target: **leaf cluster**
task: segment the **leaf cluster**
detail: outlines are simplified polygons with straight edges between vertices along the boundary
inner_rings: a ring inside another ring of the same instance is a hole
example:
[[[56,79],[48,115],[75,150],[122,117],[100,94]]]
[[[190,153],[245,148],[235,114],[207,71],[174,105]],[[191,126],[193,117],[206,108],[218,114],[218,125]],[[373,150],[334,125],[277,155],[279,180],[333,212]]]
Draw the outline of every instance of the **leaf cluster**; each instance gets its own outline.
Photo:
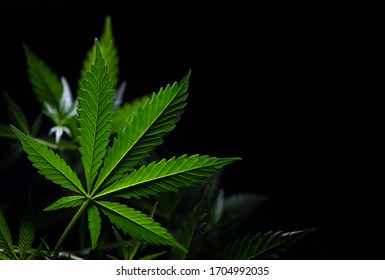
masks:
[[[106,248],[112,244],[113,253],[118,252],[120,258],[129,259],[138,258],[149,259],[165,257],[176,259],[206,257],[201,254],[200,247],[215,244],[216,234],[226,228],[236,227],[238,222],[265,198],[251,194],[239,194],[227,198],[218,187],[218,177],[225,166],[240,160],[240,158],[221,158],[204,155],[183,155],[166,159],[154,160],[153,155],[157,147],[163,143],[164,139],[175,127],[187,105],[190,71],[178,82],[171,84],[150,95],[123,104],[125,81],[118,87],[119,77],[118,56],[112,32],[111,18],[107,16],[104,30],[100,40],[96,39],[83,64],[75,99],[65,78],[57,76],[26,44],[24,48],[32,89],[41,105],[43,113],[53,124],[48,136],[54,134],[54,138],[39,136],[41,114],[30,128],[22,109],[8,95],[4,95],[14,123],[11,127],[0,125],[0,136],[18,141],[15,147],[22,147],[32,164],[41,175],[61,189],[62,197],[46,207],[44,211],[64,210],[74,208],[76,212],[65,229],[54,249],[43,253],[50,258],[68,257],[73,259],[75,254],[63,252],[63,245],[69,233],[82,217],[86,216],[90,247],[85,252],[83,247],[78,254],[85,258],[117,258]],[[238,258],[252,258],[285,244],[295,236],[303,235],[308,231],[296,233],[259,234],[229,244],[221,253],[215,245],[212,250],[219,257]],[[19,242],[16,251],[4,216],[0,212],[0,258],[9,259],[35,258],[42,255],[43,241],[36,251],[31,249],[36,232],[29,219],[25,218],[21,221]],[[73,164],[66,155],[71,152],[80,156],[77,164]],[[166,224],[168,229],[161,225],[159,220]]]

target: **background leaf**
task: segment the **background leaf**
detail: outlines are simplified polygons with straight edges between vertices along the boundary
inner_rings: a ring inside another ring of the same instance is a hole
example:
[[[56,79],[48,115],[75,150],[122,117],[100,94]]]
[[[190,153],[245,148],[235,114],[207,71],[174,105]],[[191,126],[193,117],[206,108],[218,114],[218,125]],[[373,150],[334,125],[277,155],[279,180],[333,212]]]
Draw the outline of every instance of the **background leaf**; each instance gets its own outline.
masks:
[[[221,229],[229,230],[233,228],[235,229],[251,212],[268,198],[266,196],[260,195],[253,193],[237,193],[226,197],[222,189],[221,189],[218,194],[217,200],[211,212],[210,218],[210,222],[217,227]]]
[[[217,254],[216,259],[250,260],[259,257],[265,256],[269,253],[274,252],[287,246],[298,239],[313,231],[313,229],[308,229],[304,230],[291,232],[285,232],[280,231],[275,233],[270,232],[263,234],[259,233],[251,237],[247,236],[242,239],[239,239],[232,243],[226,246],[222,251]]]
[[[8,94],[4,93],[5,98],[7,105],[8,110],[10,111],[11,115],[15,122],[15,126],[19,127],[22,130],[27,134],[31,134],[27,120],[27,119],[24,114],[20,107],[11,98]]]
[[[140,260],[152,260],[157,258],[167,253],[167,251],[163,251],[149,255],[143,256],[145,257],[140,258]]]
[[[13,248],[12,239],[7,223],[4,216],[3,215],[1,211],[0,213],[0,249],[2,249],[2,253],[3,257],[6,257],[10,259],[17,259],[17,257],[14,252]]]
[[[128,242],[123,239],[123,238],[117,229],[113,226],[113,231],[117,241],[118,242],[121,255],[121,259],[126,260],[130,259],[129,258],[129,252],[130,254],[129,246]]]
[[[116,110],[114,114],[112,126],[112,133],[113,133],[117,134],[120,129],[124,129],[125,124],[130,121],[134,114],[139,108],[144,106],[146,102],[150,99],[150,97],[145,95],[145,96],[132,100],[134,101],[124,103],[121,107]]]
[[[110,73],[112,82],[112,87],[115,91],[118,82],[119,66],[119,58],[117,53],[117,49],[115,45],[113,34],[111,17],[107,16],[105,19],[104,29],[100,41],[100,48],[102,52]],[[83,87],[82,86],[82,80],[87,78],[87,73],[91,67],[95,60],[95,44],[88,52],[86,58],[83,63],[83,67],[81,73],[81,79],[79,82],[79,88]]]
[[[44,107],[47,102],[52,108],[58,109],[59,102],[63,91],[63,87],[57,75],[39,58],[24,44],[24,49],[27,61],[28,71],[29,75],[29,79],[32,85],[33,90],[35,93],[37,98]]]
[[[191,211],[183,218],[179,227],[174,236],[189,252],[188,254],[179,250],[173,250],[171,257],[173,259],[186,259],[187,256],[190,259],[194,259],[198,254],[202,244],[201,242],[204,234],[206,223],[206,217],[208,213],[204,212],[206,202],[205,204],[204,200],[202,203],[198,203],[195,208]]]
[[[0,124],[0,137],[5,138],[14,139],[18,139],[16,135],[15,135],[10,127],[10,126],[2,124]]]
[[[23,217],[20,224],[19,236],[18,245],[20,252],[19,251],[20,257],[20,259],[26,259],[28,252],[31,248],[35,238],[35,222],[33,218],[32,200],[31,195],[31,189],[29,189],[28,194],[27,206],[26,206]]]

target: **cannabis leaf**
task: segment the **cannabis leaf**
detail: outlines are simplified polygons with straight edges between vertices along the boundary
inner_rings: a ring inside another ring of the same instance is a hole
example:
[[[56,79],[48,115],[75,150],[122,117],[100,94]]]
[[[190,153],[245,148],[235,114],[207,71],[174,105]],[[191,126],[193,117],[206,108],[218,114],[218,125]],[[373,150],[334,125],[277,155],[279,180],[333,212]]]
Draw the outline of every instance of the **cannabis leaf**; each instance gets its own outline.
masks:
[[[45,63],[45,62],[38,57],[29,49],[27,45],[24,45],[24,48],[27,61],[29,77],[33,89],[38,99],[44,108],[48,107],[58,109],[58,105],[63,92],[63,88],[62,84],[57,76]]]
[[[35,238],[35,228],[32,216],[32,204],[31,191],[29,191],[29,194],[26,208],[22,219],[20,223],[19,238],[18,245],[19,249],[20,259],[26,259],[28,252],[31,248]]]
[[[8,94],[4,92],[5,100],[6,98],[7,107],[9,110],[11,114],[12,118],[14,118],[15,122],[23,131],[23,132],[27,134],[31,134],[27,119],[22,110],[19,106]]]
[[[264,202],[267,198],[266,196],[250,193],[241,193],[233,194],[227,197],[224,197],[224,193],[221,189],[218,195],[217,200],[213,209],[211,217],[211,222],[216,225],[216,227],[224,229],[229,229],[233,227],[236,227],[238,223],[254,209],[259,205]]]
[[[53,257],[58,256],[62,243],[79,217],[86,211],[87,215],[92,249],[96,249],[102,226],[102,218],[100,213],[104,214],[115,227],[135,239],[153,244],[173,246],[187,254],[186,248],[176,241],[168,231],[144,213],[117,202],[116,198],[125,199],[155,196],[165,192],[176,192],[180,189],[195,186],[205,180],[224,166],[240,159],[238,158],[221,158],[197,155],[174,157],[168,160],[164,159],[138,167],[148,157],[150,152],[163,142],[163,138],[174,128],[186,104],[188,85],[191,70],[187,73],[180,83],[175,82],[172,86],[168,85],[157,93],[140,101],[132,107],[130,113],[125,112],[126,117],[131,116],[120,130],[109,148],[114,108],[114,85],[110,71],[117,75],[116,63],[117,59],[110,30],[110,22],[108,18],[102,44],[95,38],[94,52],[93,61],[86,73],[82,73],[82,85],[78,99],[79,148],[86,182],[82,183],[75,172],[55,153],[40,140],[34,139],[12,126],[12,130],[20,140],[28,157],[41,174],[53,182],[73,192],[72,195],[60,198],[44,210],[49,211],[74,207],[80,207],[64,232],[53,251]],[[107,53],[107,57],[103,57],[103,47]],[[112,68],[107,64],[112,62]],[[113,198],[112,202],[105,200]]]
[[[17,259],[17,257],[13,249],[12,240],[12,239],[8,225],[2,213],[0,211],[0,258],[3,259]]]
[[[8,125],[0,124],[0,137],[6,138],[13,139],[17,138]]]
[[[115,41],[113,35],[111,16],[107,16],[105,20],[104,29],[100,41],[100,49],[108,66],[112,82],[112,87],[115,91],[118,81],[119,67],[118,62],[119,64],[119,59],[115,45]],[[83,63],[83,67],[81,71],[81,78],[79,81],[79,88],[83,87],[83,79],[87,79],[87,73],[91,67],[94,62],[95,58],[95,52],[96,48],[94,44],[91,49],[88,51],[87,56]]]
[[[32,207],[31,191],[29,189],[27,203],[24,212],[23,216],[20,222],[18,241],[17,246],[13,245],[12,241],[12,237],[6,221],[4,216],[0,210],[0,259],[7,260],[21,260],[36,259],[42,256],[42,243],[36,248],[32,248],[33,243],[35,239],[35,228],[33,216]]]
[[[293,242],[297,239],[313,231],[313,229],[309,229],[305,230],[290,232],[285,232],[279,231],[274,233],[270,232],[264,234],[260,233],[256,234],[252,237],[246,236],[242,239],[239,239],[232,243],[228,245],[221,251],[217,254],[216,259],[250,260],[255,258],[264,256],[269,253],[273,252],[277,250],[285,247]]]
[[[177,232],[175,233],[175,237],[185,248],[189,250],[189,254],[190,260],[192,257],[192,252],[191,248],[196,251],[200,249],[201,238],[204,233],[206,225],[206,218],[207,214],[205,211],[204,213],[206,201],[200,203],[191,211],[184,217]],[[172,255],[172,259],[184,259],[188,256],[185,252],[173,250]]]
[[[72,99],[72,94],[65,78],[63,76],[59,81],[59,77],[39,58],[24,44],[24,48],[28,67],[29,78],[36,96],[42,105],[45,115],[47,115],[55,125],[49,132],[49,134],[55,133],[56,139],[56,143],[58,143],[64,131],[70,136],[76,136],[77,134],[74,121],[75,119],[77,105],[77,101],[73,102]]]

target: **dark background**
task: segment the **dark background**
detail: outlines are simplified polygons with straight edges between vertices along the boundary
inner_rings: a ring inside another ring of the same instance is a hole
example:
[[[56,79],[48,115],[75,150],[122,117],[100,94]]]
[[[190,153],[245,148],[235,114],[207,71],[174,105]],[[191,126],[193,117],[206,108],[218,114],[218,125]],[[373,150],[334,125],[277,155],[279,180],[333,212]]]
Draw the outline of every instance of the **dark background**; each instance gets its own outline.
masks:
[[[22,46],[24,42],[58,74],[66,77],[74,91],[85,54],[92,44],[94,38],[100,36],[105,16],[111,14],[114,34],[120,57],[120,79],[127,81],[126,101],[157,90],[161,87],[180,80],[188,70],[192,69],[188,106],[177,127],[160,148],[168,156],[196,153],[222,157],[239,156],[244,160],[228,166],[223,176],[222,185],[226,193],[251,192],[266,195],[270,198],[249,219],[248,230],[252,233],[259,231],[280,230],[289,231],[315,227],[315,232],[301,240],[292,247],[289,257],[296,259],[384,259],[383,214],[382,177],[380,145],[383,115],[384,76],[385,30],[385,5],[378,1],[257,1],[253,5],[239,1],[116,1],[94,2],[88,1],[2,1],[0,8],[0,88],[7,91],[33,119],[41,109],[32,93],[28,79]],[[25,179],[34,172],[24,155],[13,169],[2,170],[0,194],[3,202],[16,199],[19,185],[29,184]],[[1,123],[8,122],[3,98],[1,100]]]

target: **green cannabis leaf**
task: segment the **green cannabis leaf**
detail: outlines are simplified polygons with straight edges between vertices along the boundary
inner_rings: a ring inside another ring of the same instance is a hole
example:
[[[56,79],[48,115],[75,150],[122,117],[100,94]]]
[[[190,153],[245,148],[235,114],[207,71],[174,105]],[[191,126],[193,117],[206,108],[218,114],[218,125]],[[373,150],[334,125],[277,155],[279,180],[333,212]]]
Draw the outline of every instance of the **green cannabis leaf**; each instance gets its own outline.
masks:
[[[20,222],[18,241],[17,245],[13,245],[11,233],[7,223],[4,216],[0,210],[0,260],[24,260],[37,259],[42,257],[44,253],[42,249],[44,244],[44,239],[37,248],[33,248],[32,246],[35,240],[36,232],[33,216],[32,210],[32,206],[31,191],[29,191],[27,203],[25,208],[23,216]]]
[[[0,258],[3,259],[17,259],[17,257],[13,249],[12,241],[12,237],[7,223],[2,213],[0,211]]]
[[[20,223],[19,236],[18,246],[19,248],[20,259],[26,259],[27,256],[29,251],[30,250],[35,239],[35,226],[33,222],[32,213],[32,206],[31,191],[29,191],[29,194],[26,208],[22,219]]]
[[[95,38],[94,53],[87,57],[93,60],[86,72],[82,72],[82,81],[78,99],[79,105],[78,110],[79,148],[86,182],[81,182],[80,178],[62,158],[41,142],[11,126],[33,165],[44,177],[74,193],[59,199],[44,210],[48,211],[74,207],[80,207],[63,233],[53,252],[53,258],[57,257],[67,235],[82,214],[87,213],[91,244],[93,250],[97,246],[102,227],[101,213],[118,229],[136,239],[150,244],[172,246],[187,254],[186,248],[176,241],[169,232],[152,218],[141,212],[116,201],[116,199],[135,199],[154,196],[166,192],[176,192],[182,188],[192,187],[202,182],[224,166],[241,158],[220,158],[198,155],[174,157],[168,160],[164,159],[144,165],[143,160],[149,157],[149,153],[162,143],[164,138],[175,126],[186,105],[190,70],[179,84],[168,85],[131,108],[130,118],[125,120],[111,146],[109,146],[111,137],[114,107],[114,92],[115,84],[113,80],[117,78],[117,59],[110,29],[110,22],[108,18],[101,45]],[[55,102],[59,95],[48,85],[45,91],[38,91],[41,101],[49,103],[48,96]],[[50,84],[38,78],[34,79],[35,86]],[[4,246],[11,243],[5,229]],[[45,72],[50,73],[41,62],[37,63]],[[27,51],[30,60],[36,59]],[[105,50],[107,57],[103,56]]]

